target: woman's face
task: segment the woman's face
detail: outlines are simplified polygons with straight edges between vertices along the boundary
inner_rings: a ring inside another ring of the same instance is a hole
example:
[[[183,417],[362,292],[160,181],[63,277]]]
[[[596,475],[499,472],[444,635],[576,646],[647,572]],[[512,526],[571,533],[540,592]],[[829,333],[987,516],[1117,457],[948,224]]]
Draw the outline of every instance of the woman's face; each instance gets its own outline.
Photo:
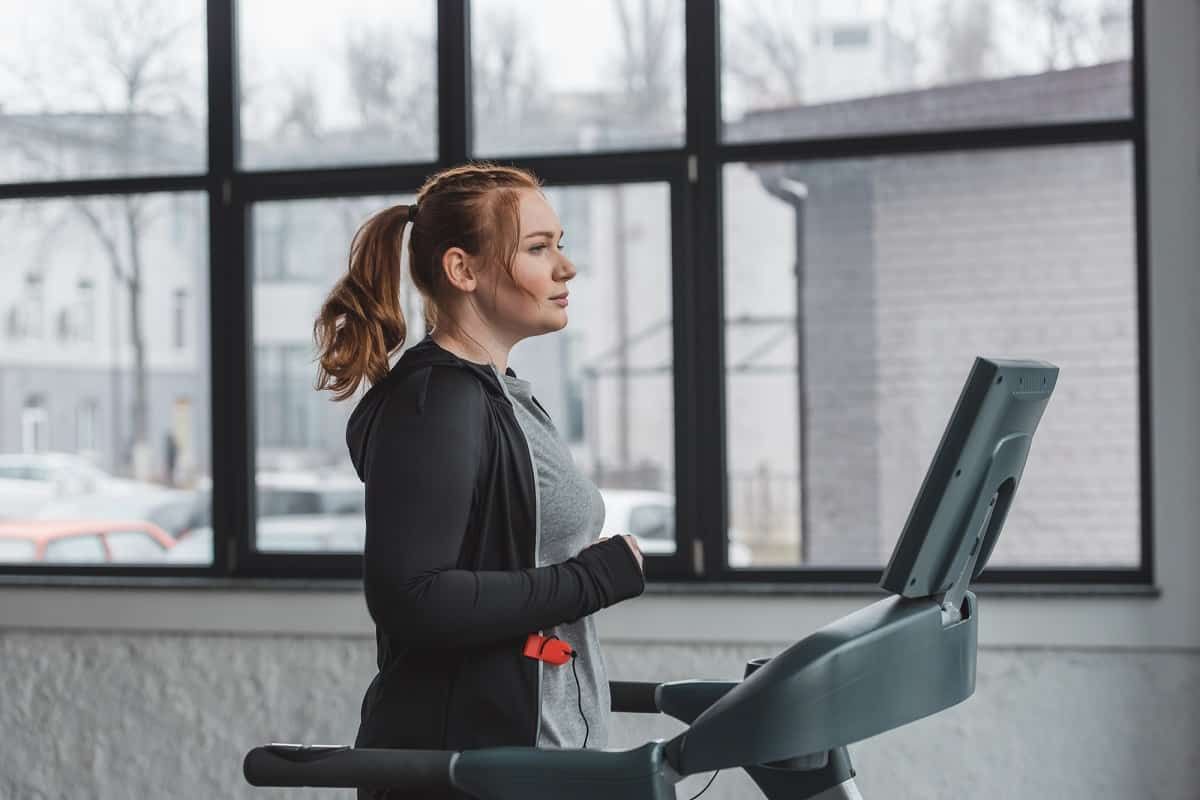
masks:
[[[561,241],[563,233],[558,217],[541,192],[533,189],[520,190],[520,230],[517,250],[514,260],[512,282],[502,267],[496,266],[484,282],[487,287],[476,299],[487,305],[494,324],[505,329],[514,340],[560,330],[567,324],[566,300],[551,299],[564,296],[568,292],[567,282],[577,274],[574,266],[562,251]]]

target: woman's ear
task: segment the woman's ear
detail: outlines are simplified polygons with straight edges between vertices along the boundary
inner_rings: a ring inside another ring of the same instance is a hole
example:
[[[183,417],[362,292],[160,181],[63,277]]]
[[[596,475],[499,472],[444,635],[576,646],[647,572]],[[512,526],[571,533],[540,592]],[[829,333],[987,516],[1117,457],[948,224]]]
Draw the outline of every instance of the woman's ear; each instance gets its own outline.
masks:
[[[474,292],[478,285],[473,258],[461,248],[451,247],[444,252],[442,260],[442,267],[451,285],[463,292]]]

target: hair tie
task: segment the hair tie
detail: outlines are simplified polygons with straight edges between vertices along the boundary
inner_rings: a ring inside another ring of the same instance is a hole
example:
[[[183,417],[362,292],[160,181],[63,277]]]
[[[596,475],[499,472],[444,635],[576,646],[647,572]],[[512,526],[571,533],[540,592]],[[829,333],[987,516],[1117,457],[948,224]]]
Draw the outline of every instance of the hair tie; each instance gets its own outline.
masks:
[[[408,222],[411,224],[415,224],[415,223],[419,209],[419,206],[415,203],[408,206]]]

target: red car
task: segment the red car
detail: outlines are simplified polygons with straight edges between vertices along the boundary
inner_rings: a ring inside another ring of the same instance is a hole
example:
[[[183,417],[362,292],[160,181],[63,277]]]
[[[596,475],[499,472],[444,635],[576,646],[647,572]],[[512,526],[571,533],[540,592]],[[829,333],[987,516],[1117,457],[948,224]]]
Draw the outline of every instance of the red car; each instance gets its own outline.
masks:
[[[164,561],[175,540],[155,524],[143,521],[98,519],[94,520],[7,520],[0,523],[0,563],[155,563]]]

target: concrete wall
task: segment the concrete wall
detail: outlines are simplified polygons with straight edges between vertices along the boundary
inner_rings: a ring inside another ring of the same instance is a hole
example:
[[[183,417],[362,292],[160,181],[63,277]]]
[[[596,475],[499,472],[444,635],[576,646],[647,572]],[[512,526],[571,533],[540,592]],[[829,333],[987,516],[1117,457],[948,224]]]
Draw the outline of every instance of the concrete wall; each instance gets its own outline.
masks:
[[[254,790],[240,776],[245,750],[265,742],[352,743],[363,689],[373,674],[374,642],[363,636],[323,637],[81,633],[73,636],[14,631],[1,634],[0,713],[0,796],[10,800],[158,797],[187,798],[353,797],[352,790]],[[961,706],[849,748],[864,798],[1018,800],[1049,797],[1106,799],[1194,797],[1200,781],[1200,715],[1183,713],[1182,704],[1200,698],[1200,654],[1184,652],[1145,653],[999,648],[980,651],[976,694]],[[787,642],[754,644],[661,645],[647,649],[628,643],[609,644],[604,653],[611,677],[625,679],[739,678],[747,658],[777,653]],[[676,734],[683,726],[672,719],[616,714],[609,747],[629,747]],[[741,770],[725,770],[704,796],[713,800],[756,797],[757,790]],[[688,778],[677,787],[679,797],[688,798],[707,783],[708,774]]]

